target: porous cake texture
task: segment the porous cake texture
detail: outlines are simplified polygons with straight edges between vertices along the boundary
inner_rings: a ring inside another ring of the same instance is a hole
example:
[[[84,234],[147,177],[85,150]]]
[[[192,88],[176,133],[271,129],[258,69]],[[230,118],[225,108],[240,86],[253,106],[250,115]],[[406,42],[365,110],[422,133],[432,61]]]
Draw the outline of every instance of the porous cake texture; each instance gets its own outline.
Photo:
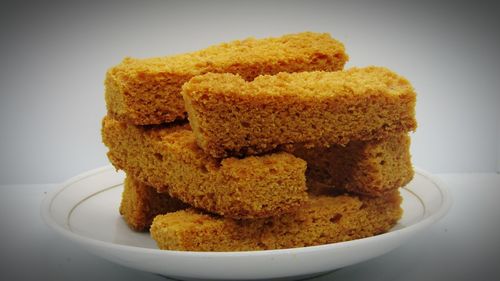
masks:
[[[308,182],[308,186],[323,185],[350,192],[373,196],[379,196],[391,192],[407,184],[413,177],[414,173],[411,161],[410,146],[410,138],[408,134],[402,133],[381,140],[365,141],[352,141],[345,146],[335,145],[328,147],[319,147],[308,149],[303,146],[297,146],[293,152],[295,156],[304,159],[307,163],[306,177]]]
[[[222,74],[210,73],[194,77],[183,86],[183,94],[191,125],[196,136],[197,142],[205,151],[214,157],[225,157],[229,155],[252,155],[271,151],[284,145],[302,143],[308,146],[328,146],[334,144],[344,145],[351,141],[363,141],[386,138],[397,133],[406,132],[416,129],[415,110],[416,95],[410,83],[404,78],[385,68],[379,67],[367,67],[363,68],[353,68],[346,71],[324,72],[280,73],[274,76],[268,75],[261,76],[249,83],[236,74]]]
[[[237,220],[211,215],[192,209],[188,209],[158,216],[153,221],[150,231],[152,238],[157,242],[159,249],[189,251],[239,251],[279,249],[312,246],[357,239],[372,236],[386,232],[394,226],[402,215],[400,192],[396,192],[382,197],[361,197],[353,195],[328,195],[312,196],[309,202],[295,212],[265,219],[247,220]]]
[[[167,193],[159,193],[152,187],[142,183],[127,176],[124,182],[124,188],[119,211],[123,218],[130,228],[136,231],[148,231],[153,220],[157,215],[164,214],[184,209],[188,207],[188,205],[175,198],[170,197]]]
[[[334,39],[328,34],[306,32],[274,38],[258,39],[251,38],[212,46],[195,52],[165,57],[142,59],[125,58],[120,64],[108,70],[105,82],[106,89],[105,96],[109,115],[119,120],[133,124],[140,125],[158,124],[186,118],[186,113],[182,97],[180,93],[182,85],[194,76],[210,72],[221,73],[236,73],[246,80],[251,80],[262,74],[275,74],[281,72],[291,72],[320,70],[329,71],[341,70],[348,59],[343,44]]]
[[[172,196],[197,208],[233,218],[252,218],[267,217],[293,211],[307,200],[305,172],[306,168],[306,161],[285,152],[242,158],[244,159],[230,158],[220,160],[212,158],[197,146],[194,136],[188,124],[182,125],[166,125],[142,127],[120,122],[106,116],[103,120],[102,133],[103,141],[109,149],[108,158],[117,169],[121,169],[134,178],[155,187],[159,193],[167,192]]]

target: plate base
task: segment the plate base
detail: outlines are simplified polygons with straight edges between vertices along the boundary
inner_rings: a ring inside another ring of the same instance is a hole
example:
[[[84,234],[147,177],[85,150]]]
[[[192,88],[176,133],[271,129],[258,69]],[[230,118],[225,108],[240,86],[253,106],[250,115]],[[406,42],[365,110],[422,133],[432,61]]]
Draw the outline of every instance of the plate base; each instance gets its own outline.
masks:
[[[336,271],[340,270],[341,269],[337,269],[333,270],[319,273],[307,274],[305,275],[295,276],[276,278],[267,279],[265,280],[274,281],[294,281],[307,280],[325,275],[327,275]],[[166,280],[185,281],[213,281],[217,280],[219,281],[222,279],[202,279],[178,277],[168,276],[167,276],[159,274],[157,275],[166,279]],[[260,280],[258,279],[248,279],[242,280],[238,279],[241,281],[251,281]],[[231,280],[233,279],[228,279]]]

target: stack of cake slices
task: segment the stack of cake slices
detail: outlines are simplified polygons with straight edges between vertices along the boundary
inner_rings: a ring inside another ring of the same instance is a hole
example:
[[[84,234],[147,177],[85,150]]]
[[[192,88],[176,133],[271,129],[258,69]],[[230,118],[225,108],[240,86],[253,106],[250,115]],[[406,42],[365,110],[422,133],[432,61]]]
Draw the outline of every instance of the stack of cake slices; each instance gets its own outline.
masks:
[[[416,129],[415,110],[416,94],[406,79],[385,68],[373,67],[343,69],[348,58],[342,44],[327,34],[307,32],[266,39],[248,39],[220,44],[195,52],[159,58],[141,59],[127,58],[107,72],[105,84],[108,113],[102,124],[102,140],[109,149],[108,156],[112,164],[126,173],[120,212],[127,224],[135,231],[148,231],[161,249],[193,251],[237,251],[279,249],[318,245],[367,237],[387,232],[402,216],[401,199],[398,189],[412,180],[413,174],[409,150],[410,140],[408,133]]]

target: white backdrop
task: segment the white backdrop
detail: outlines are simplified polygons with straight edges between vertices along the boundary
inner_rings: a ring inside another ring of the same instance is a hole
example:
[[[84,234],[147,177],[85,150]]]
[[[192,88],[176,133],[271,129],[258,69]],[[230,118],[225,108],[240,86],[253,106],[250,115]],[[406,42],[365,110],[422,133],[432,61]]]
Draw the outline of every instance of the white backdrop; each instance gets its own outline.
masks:
[[[458,2],[426,4],[420,1],[403,4],[397,1],[350,1],[341,2],[311,1],[200,1],[133,3],[107,1],[99,4],[49,3],[41,1],[37,4],[4,4],[0,12],[0,133],[0,183],[35,183],[58,182],[83,171],[107,164],[106,151],[100,140],[100,121],[105,113],[103,81],[106,69],[120,62],[124,56],[145,57],[166,55],[196,50],[220,42],[253,36],[258,37],[277,36],[287,33],[306,31],[328,32],[344,43],[351,58],[348,66],[382,65],[388,67],[407,77],[418,92],[417,113],[419,128],[413,136],[412,152],[415,165],[434,172],[494,172],[500,155],[500,92],[500,36],[496,27],[500,26],[499,4]]]

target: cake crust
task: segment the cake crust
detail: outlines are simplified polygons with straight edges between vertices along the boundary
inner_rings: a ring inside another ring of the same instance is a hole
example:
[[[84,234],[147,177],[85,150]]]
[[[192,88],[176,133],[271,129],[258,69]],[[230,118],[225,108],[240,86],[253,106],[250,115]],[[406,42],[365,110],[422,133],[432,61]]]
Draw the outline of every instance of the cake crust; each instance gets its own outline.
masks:
[[[306,32],[273,38],[257,39],[252,38],[215,45],[199,51],[165,57],[142,59],[126,58],[119,64],[107,71],[105,82],[105,96],[108,114],[118,120],[129,123],[139,125],[159,124],[186,118],[186,112],[183,100],[180,94],[182,85],[194,76],[210,72],[221,73],[236,73],[245,79],[252,80],[256,77],[263,74],[275,74],[281,72],[292,72],[322,70],[327,71],[341,70],[348,59],[343,44],[334,39],[328,34]]]
[[[205,151],[214,157],[252,155],[268,152],[286,145],[301,143],[310,147],[316,146],[345,145],[351,141],[364,141],[386,138],[397,133],[412,131],[416,129],[415,110],[416,95],[410,83],[404,78],[385,68],[379,67],[351,68],[346,71],[326,72],[280,73],[274,76],[263,75],[249,83],[237,75],[210,73],[193,78],[183,86],[183,94],[191,125],[196,136],[197,142]]]

